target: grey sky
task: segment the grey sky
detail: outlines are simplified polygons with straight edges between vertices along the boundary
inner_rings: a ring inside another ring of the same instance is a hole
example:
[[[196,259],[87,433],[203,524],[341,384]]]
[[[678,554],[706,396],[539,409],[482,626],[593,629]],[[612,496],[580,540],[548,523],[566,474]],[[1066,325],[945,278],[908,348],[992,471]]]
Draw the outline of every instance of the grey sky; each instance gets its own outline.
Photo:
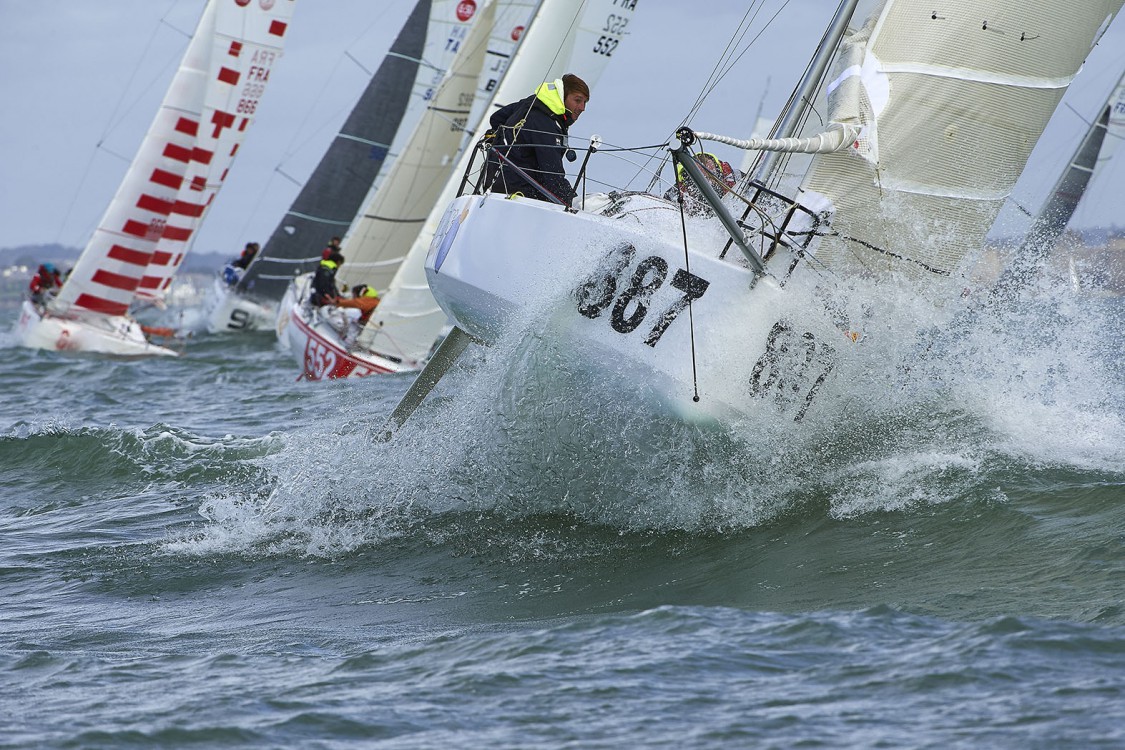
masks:
[[[0,132],[0,247],[52,242],[82,247],[101,216],[157,108],[203,6],[203,0],[0,0],[0,100],[5,103]],[[195,243],[196,251],[236,252],[246,241],[266,240],[370,77],[345,51],[369,71],[375,71],[414,0],[299,0],[283,60],[276,70],[250,134]],[[749,4],[746,0],[640,0],[631,31],[593,92],[590,107],[571,133],[582,138],[596,133],[616,145],[647,145],[665,141],[691,108]],[[836,4],[835,0],[767,0],[753,28],[759,31],[780,7],[778,18],[712,92],[692,122],[697,128],[746,137],[765,93],[765,114],[772,117],[782,105]],[[1016,195],[1023,204],[1035,207],[1086,126],[1065,108],[1050,126]],[[1123,22],[1118,18],[1067,97],[1087,118],[1109,92],[1125,65]],[[1083,225],[1122,223],[1117,199],[1125,185],[1125,169],[1115,169],[1079,217]],[[591,175],[621,179],[635,171],[604,156],[591,166]],[[736,164],[741,155],[726,152]]]

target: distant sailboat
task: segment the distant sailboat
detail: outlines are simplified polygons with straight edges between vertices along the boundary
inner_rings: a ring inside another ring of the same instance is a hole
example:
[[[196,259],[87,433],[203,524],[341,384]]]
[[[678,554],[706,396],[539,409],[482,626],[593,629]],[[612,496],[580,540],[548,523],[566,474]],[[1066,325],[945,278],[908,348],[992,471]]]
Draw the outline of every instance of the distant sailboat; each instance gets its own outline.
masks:
[[[150,342],[139,324],[127,314],[134,300],[162,300],[244,138],[282,50],[296,0],[209,0],[157,115],[103,218],[58,294],[44,308],[25,301],[16,330],[23,345],[32,348],[103,353],[127,356],[173,355],[177,352]]]
[[[254,261],[232,286],[217,278],[205,314],[207,330],[212,333],[274,329],[277,306],[292,279],[315,268],[322,251],[332,236],[344,236],[387,159],[397,132],[411,121],[411,114],[432,90],[434,77],[440,77],[452,52],[444,48],[447,37],[458,24],[458,0],[418,0],[392,45],[335,138]]]
[[[990,292],[993,298],[1010,299],[1038,273],[1044,262],[1052,252],[1078,208],[1091,183],[1100,175],[1104,178],[1105,167],[1112,157],[1118,141],[1125,137],[1125,77],[1123,77],[1112,92],[1085,134],[1033,221],[1011,262],[996,281]],[[1076,269],[1071,267],[1071,276],[1076,285],[1081,285]]]

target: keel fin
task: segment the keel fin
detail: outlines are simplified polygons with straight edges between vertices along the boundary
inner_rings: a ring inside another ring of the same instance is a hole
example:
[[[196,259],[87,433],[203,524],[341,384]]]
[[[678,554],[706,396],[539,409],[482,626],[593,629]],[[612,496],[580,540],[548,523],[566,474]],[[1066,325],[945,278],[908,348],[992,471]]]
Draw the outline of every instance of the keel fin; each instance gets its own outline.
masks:
[[[379,437],[380,441],[384,442],[390,439],[395,431],[403,425],[446,373],[453,365],[472,340],[470,336],[458,327],[453,327],[388,418],[384,432]]]

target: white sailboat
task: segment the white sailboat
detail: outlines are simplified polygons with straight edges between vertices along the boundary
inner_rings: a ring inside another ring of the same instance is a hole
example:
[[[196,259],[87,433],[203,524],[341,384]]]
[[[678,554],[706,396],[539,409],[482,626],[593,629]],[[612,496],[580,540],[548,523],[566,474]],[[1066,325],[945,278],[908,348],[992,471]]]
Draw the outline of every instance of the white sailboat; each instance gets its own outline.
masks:
[[[386,292],[361,332],[338,333],[343,326],[324,323],[317,329],[303,318],[299,334],[289,327],[293,348],[307,379],[334,378],[421,369],[448,319],[429,291],[424,270],[425,256],[446,204],[454,197],[472,154],[460,149],[460,132],[440,149],[428,149],[429,156],[405,165],[401,176],[410,181],[410,193],[394,188],[395,180],[390,176],[380,192],[394,196],[377,208],[367,211],[364,220],[347,238],[352,247],[373,248],[375,255],[363,255],[365,266],[357,269],[346,245],[343,277],[349,284],[364,282]],[[474,143],[488,128],[486,116],[497,105],[524,98],[543,82],[577,69],[588,84],[594,87],[612,57],[598,41],[610,21],[624,36],[636,4],[610,0],[586,0],[579,4],[562,0],[544,0],[540,3],[499,2],[490,48],[497,64],[486,64],[467,129]],[[458,89],[449,99],[466,95]],[[527,29],[522,35],[511,32],[516,29]],[[295,307],[290,320],[298,320]],[[521,43],[512,53],[517,37]]]
[[[837,42],[856,4],[844,1],[802,86],[826,102],[828,126],[810,137],[796,138],[801,113],[791,106],[775,126],[777,138],[742,141],[683,129],[672,154],[715,212],[715,218],[684,217],[675,205],[651,196],[624,196],[600,213],[571,213],[551,204],[496,195],[463,195],[449,205],[425,262],[430,288],[457,326],[392,416],[400,424],[471,339],[492,343],[513,320],[559,342],[564,350],[581,352],[584,368],[643,386],[665,407],[686,418],[759,411],[798,420],[814,407],[844,348],[863,344],[859,326],[822,301],[821,289],[844,278],[894,278],[936,305],[953,295],[949,279],[965,253],[978,248],[1048,120],[1089,51],[1121,7],[1121,0],[1098,0],[1077,6],[1055,0],[940,3],[938,10],[917,0],[883,0],[861,27],[851,29]],[[736,198],[723,201],[690,154],[699,139],[718,140],[754,150],[815,153],[796,195],[773,191],[777,160],[766,157]],[[819,63],[838,46],[835,70],[825,76]],[[740,219],[729,211],[732,199],[750,203]]]
[[[1100,176],[1104,180],[1107,166],[1120,139],[1125,136],[1125,77],[1117,85],[1099,114],[1093,121],[1035,217],[1012,261],[991,290],[991,297],[1012,300],[1021,288],[1027,286],[1039,272],[1044,262],[1052,253],[1090,186]],[[1077,286],[1081,286],[1072,256],[1067,253],[1071,262],[1070,275]]]
[[[1078,222],[1098,196],[1113,195],[1108,185],[1118,146],[1125,137],[1125,76],[1123,76],[1109,98],[1100,116],[1095,120],[1067,170],[1040,214],[1044,222],[1050,221],[1050,235],[1045,231],[1042,240],[1050,244],[1066,261],[1068,278],[1074,291],[1117,293],[1125,292],[1125,275],[1116,253],[1104,248],[1061,247],[1058,239],[1069,224]],[[1081,189],[1072,184],[1084,178]]]
[[[127,314],[136,300],[162,300],[247,131],[280,56],[296,0],[209,0],[164,100],[112,202],[57,296],[44,306],[24,302],[16,331],[23,346],[53,350],[92,352],[125,356],[176,355],[175,351],[149,342],[140,325]]]

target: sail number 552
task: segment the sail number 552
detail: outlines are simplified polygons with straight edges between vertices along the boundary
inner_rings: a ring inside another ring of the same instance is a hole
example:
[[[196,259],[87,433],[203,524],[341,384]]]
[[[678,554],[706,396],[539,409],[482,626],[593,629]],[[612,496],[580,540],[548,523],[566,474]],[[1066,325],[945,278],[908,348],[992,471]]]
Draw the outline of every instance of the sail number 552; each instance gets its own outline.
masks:
[[[596,319],[609,308],[611,328],[620,333],[627,334],[638,329],[648,316],[653,295],[664,285],[670,271],[668,262],[658,256],[648,256],[634,265],[637,250],[631,245],[625,244],[611,251],[596,271],[573,291],[578,311],[587,318]],[[702,298],[710,282],[683,269],[676,269],[670,286],[684,293],[659,313],[644,339],[646,345],[654,347],[678,315],[694,300]]]

